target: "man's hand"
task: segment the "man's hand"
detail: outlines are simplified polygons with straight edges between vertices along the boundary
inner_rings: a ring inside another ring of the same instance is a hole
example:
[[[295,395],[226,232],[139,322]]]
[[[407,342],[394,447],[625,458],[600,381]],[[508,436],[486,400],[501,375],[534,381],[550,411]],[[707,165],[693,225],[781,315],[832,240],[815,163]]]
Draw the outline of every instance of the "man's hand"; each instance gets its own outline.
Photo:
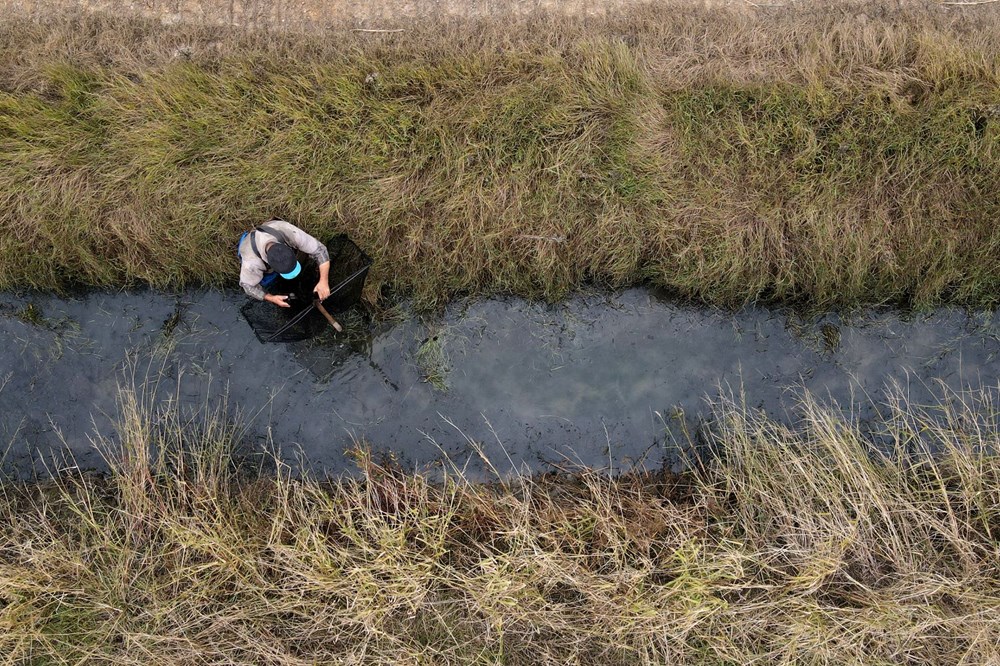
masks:
[[[286,295],[278,295],[266,294],[264,298],[265,301],[272,303],[280,307],[288,308],[291,305],[287,302],[288,296]]]
[[[328,281],[324,279],[320,279],[315,288],[314,287],[314,292],[317,296],[320,301],[322,301],[328,298],[331,292],[330,287]]]
[[[319,300],[321,302],[330,296],[329,276],[330,262],[327,261],[319,266],[319,280],[314,289],[314,292]]]

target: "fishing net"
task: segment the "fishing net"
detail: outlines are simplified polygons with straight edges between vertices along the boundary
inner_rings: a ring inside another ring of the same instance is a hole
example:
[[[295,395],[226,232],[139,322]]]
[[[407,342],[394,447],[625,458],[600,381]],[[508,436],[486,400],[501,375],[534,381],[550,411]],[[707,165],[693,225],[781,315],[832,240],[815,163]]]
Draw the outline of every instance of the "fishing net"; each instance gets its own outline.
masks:
[[[329,323],[313,305],[313,290],[318,280],[318,267],[311,262],[306,262],[298,276],[292,280],[277,279],[268,290],[271,294],[289,294],[289,308],[278,307],[271,303],[252,300],[241,308],[241,312],[261,342],[295,342],[309,339],[329,327]],[[345,235],[339,235],[328,241],[327,246],[331,261],[329,280],[332,294],[322,303],[329,313],[344,312],[360,302],[365,281],[372,261],[360,248]]]
[[[331,295],[322,302],[324,306],[330,313],[343,312],[360,302],[365,281],[372,262],[371,258],[345,235],[339,235],[328,241],[327,246],[331,260],[329,282],[331,286]]]

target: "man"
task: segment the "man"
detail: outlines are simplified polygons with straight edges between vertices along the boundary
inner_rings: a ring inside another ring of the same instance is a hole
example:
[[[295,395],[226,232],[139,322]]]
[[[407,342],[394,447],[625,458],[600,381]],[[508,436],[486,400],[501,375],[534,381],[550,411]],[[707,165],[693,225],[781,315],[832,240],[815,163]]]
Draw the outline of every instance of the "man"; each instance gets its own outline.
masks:
[[[264,290],[273,285],[278,277],[290,280],[297,276],[301,270],[296,251],[307,253],[319,266],[319,280],[313,291],[321,301],[330,295],[329,277],[330,259],[326,247],[315,238],[293,225],[283,220],[272,220],[253,231],[244,233],[238,243],[238,255],[241,260],[240,285],[250,297],[272,303],[280,307],[290,307],[287,295],[271,294]]]

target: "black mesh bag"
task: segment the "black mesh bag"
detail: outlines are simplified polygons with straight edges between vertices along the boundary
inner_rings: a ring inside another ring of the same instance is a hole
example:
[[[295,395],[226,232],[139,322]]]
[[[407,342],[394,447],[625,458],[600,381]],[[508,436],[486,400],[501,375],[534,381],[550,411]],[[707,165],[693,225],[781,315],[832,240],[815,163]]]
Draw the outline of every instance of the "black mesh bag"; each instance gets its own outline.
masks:
[[[278,307],[271,303],[251,300],[241,308],[241,312],[248,322],[261,342],[297,342],[311,338],[329,326],[328,321],[315,309],[313,289],[318,281],[318,267],[311,262],[303,263],[301,274],[292,280],[284,280],[279,277],[268,287],[268,292],[281,295],[288,293],[290,308]],[[344,234],[331,239],[327,244],[331,260],[329,279],[332,294],[322,303],[329,312],[344,312],[360,301],[366,277],[372,262],[370,258]]]
[[[311,301],[297,301],[290,299],[291,308],[280,308],[271,303],[253,300],[242,307],[241,311],[261,342],[295,342],[308,339],[316,335],[328,324],[314,308]]]
[[[331,294],[322,304],[331,313],[345,311],[360,302],[365,281],[372,262],[370,257],[345,235],[339,235],[329,240],[327,246],[331,260],[329,283],[331,287]]]

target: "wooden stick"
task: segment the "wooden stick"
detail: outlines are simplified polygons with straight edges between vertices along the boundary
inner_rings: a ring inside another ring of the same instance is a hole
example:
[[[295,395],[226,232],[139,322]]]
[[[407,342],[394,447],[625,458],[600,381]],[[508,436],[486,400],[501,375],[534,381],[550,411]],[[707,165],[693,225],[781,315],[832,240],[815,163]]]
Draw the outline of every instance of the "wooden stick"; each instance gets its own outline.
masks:
[[[314,302],[317,308],[329,322],[334,329],[338,332],[342,332],[343,329],[339,322],[334,318],[329,313],[318,299]]]

